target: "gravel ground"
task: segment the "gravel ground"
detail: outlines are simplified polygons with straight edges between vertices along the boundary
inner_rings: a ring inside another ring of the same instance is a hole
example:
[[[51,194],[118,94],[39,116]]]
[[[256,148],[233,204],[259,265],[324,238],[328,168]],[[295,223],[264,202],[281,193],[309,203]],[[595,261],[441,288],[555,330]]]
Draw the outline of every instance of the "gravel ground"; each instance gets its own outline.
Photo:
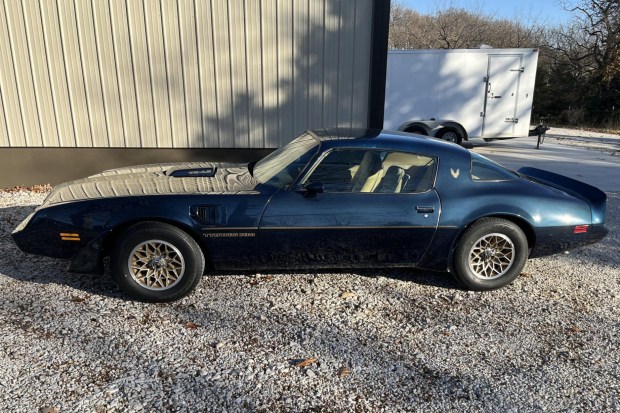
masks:
[[[17,412],[55,411],[64,412],[199,411],[504,411],[620,411],[620,231],[620,194],[609,194],[608,221],[610,235],[600,244],[552,257],[529,260],[520,279],[501,291],[479,293],[462,291],[447,275],[400,270],[383,270],[335,274],[219,274],[205,277],[193,295],[173,304],[146,304],[127,301],[108,277],[83,276],[64,272],[65,262],[22,254],[10,240],[10,232],[46,194],[22,192],[0,194],[0,290],[0,411]]]
[[[620,135],[577,129],[573,129],[552,127],[546,135],[545,141],[554,142],[564,145],[576,146],[592,150],[596,150],[620,157]]]

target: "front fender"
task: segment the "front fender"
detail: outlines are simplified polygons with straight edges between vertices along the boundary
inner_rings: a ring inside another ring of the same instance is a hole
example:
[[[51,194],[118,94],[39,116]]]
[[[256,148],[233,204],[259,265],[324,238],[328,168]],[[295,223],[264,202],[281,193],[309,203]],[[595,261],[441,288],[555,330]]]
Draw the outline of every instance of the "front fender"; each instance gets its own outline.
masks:
[[[104,251],[103,246],[110,232],[107,232],[97,237],[78,250],[76,254],[71,259],[67,268],[67,271],[75,273],[103,274],[104,270],[103,261],[104,256],[103,251]]]

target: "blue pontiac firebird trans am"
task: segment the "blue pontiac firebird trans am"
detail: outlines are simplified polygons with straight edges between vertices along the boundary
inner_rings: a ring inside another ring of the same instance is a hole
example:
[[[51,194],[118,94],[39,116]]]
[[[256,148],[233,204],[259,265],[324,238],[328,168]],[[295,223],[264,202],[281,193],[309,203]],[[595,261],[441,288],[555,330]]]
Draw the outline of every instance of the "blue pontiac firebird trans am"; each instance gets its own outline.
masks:
[[[110,270],[119,287],[143,301],[171,301],[189,294],[197,285],[206,268],[220,270],[391,267],[409,267],[450,272],[468,289],[487,290],[506,286],[519,275],[528,257],[541,257],[599,241],[608,233],[605,227],[606,195],[596,188],[572,179],[535,168],[522,168],[516,173],[457,145],[440,140],[396,132],[371,130],[311,130],[259,161],[246,165],[215,163],[159,164],[117,169],[55,187],[39,208],[19,225],[12,234],[19,248],[25,252],[70,260],[69,272],[103,273],[103,259],[110,256]]]

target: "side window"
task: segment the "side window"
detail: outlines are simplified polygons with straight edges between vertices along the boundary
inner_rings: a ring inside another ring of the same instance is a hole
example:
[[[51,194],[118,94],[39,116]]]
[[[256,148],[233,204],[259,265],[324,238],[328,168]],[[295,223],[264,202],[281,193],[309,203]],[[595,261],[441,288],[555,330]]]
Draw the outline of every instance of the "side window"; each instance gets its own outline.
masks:
[[[374,192],[395,193],[415,193],[424,192],[432,188],[434,183],[436,170],[436,158],[415,154],[400,152],[390,152],[385,157],[383,164],[383,168],[384,174],[382,178]]]
[[[362,150],[336,150],[331,152],[321,160],[319,165],[315,168],[307,179],[305,183],[321,183],[325,192],[353,192],[353,180],[365,155],[366,151]]]
[[[304,183],[322,183],[324,192],[399,193],[413,193],[426,191],[432,187],[435,176],[436,162],[435,158],[402,152],[367,150],[353,150],[336,150],[324,157],[311,173]]]
[[[471,169],[471,176],[473,181],[499,181],[512,180],[516,178],[516,175],[511,171],[475,153],[471,153],[472,158]]]

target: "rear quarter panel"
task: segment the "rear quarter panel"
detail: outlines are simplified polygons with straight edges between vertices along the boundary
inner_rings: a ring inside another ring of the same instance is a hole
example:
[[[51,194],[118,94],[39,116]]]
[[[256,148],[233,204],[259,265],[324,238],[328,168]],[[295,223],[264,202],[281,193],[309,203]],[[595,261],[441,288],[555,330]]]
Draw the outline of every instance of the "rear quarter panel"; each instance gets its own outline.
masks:
[[[518,178],[507,181],[475,181],[471,179],[469,162],[465,166],[455,160],[443,161],[439,171],[436,188],[441,200],[442,210],[437,233],[420,267],[445,271],[450,269],[452,252],[459,237],[467,227],[479,219],[486,217],[503,217],[517,222],[527,227],[525,233],[534,237],[533,256],[547,249],[546,243],[557,243],[557,237],[572,234],[573,225],[590,224],[591,212],[588,204],[561,191]],[[457,167],[463,168],[457,173]]]

